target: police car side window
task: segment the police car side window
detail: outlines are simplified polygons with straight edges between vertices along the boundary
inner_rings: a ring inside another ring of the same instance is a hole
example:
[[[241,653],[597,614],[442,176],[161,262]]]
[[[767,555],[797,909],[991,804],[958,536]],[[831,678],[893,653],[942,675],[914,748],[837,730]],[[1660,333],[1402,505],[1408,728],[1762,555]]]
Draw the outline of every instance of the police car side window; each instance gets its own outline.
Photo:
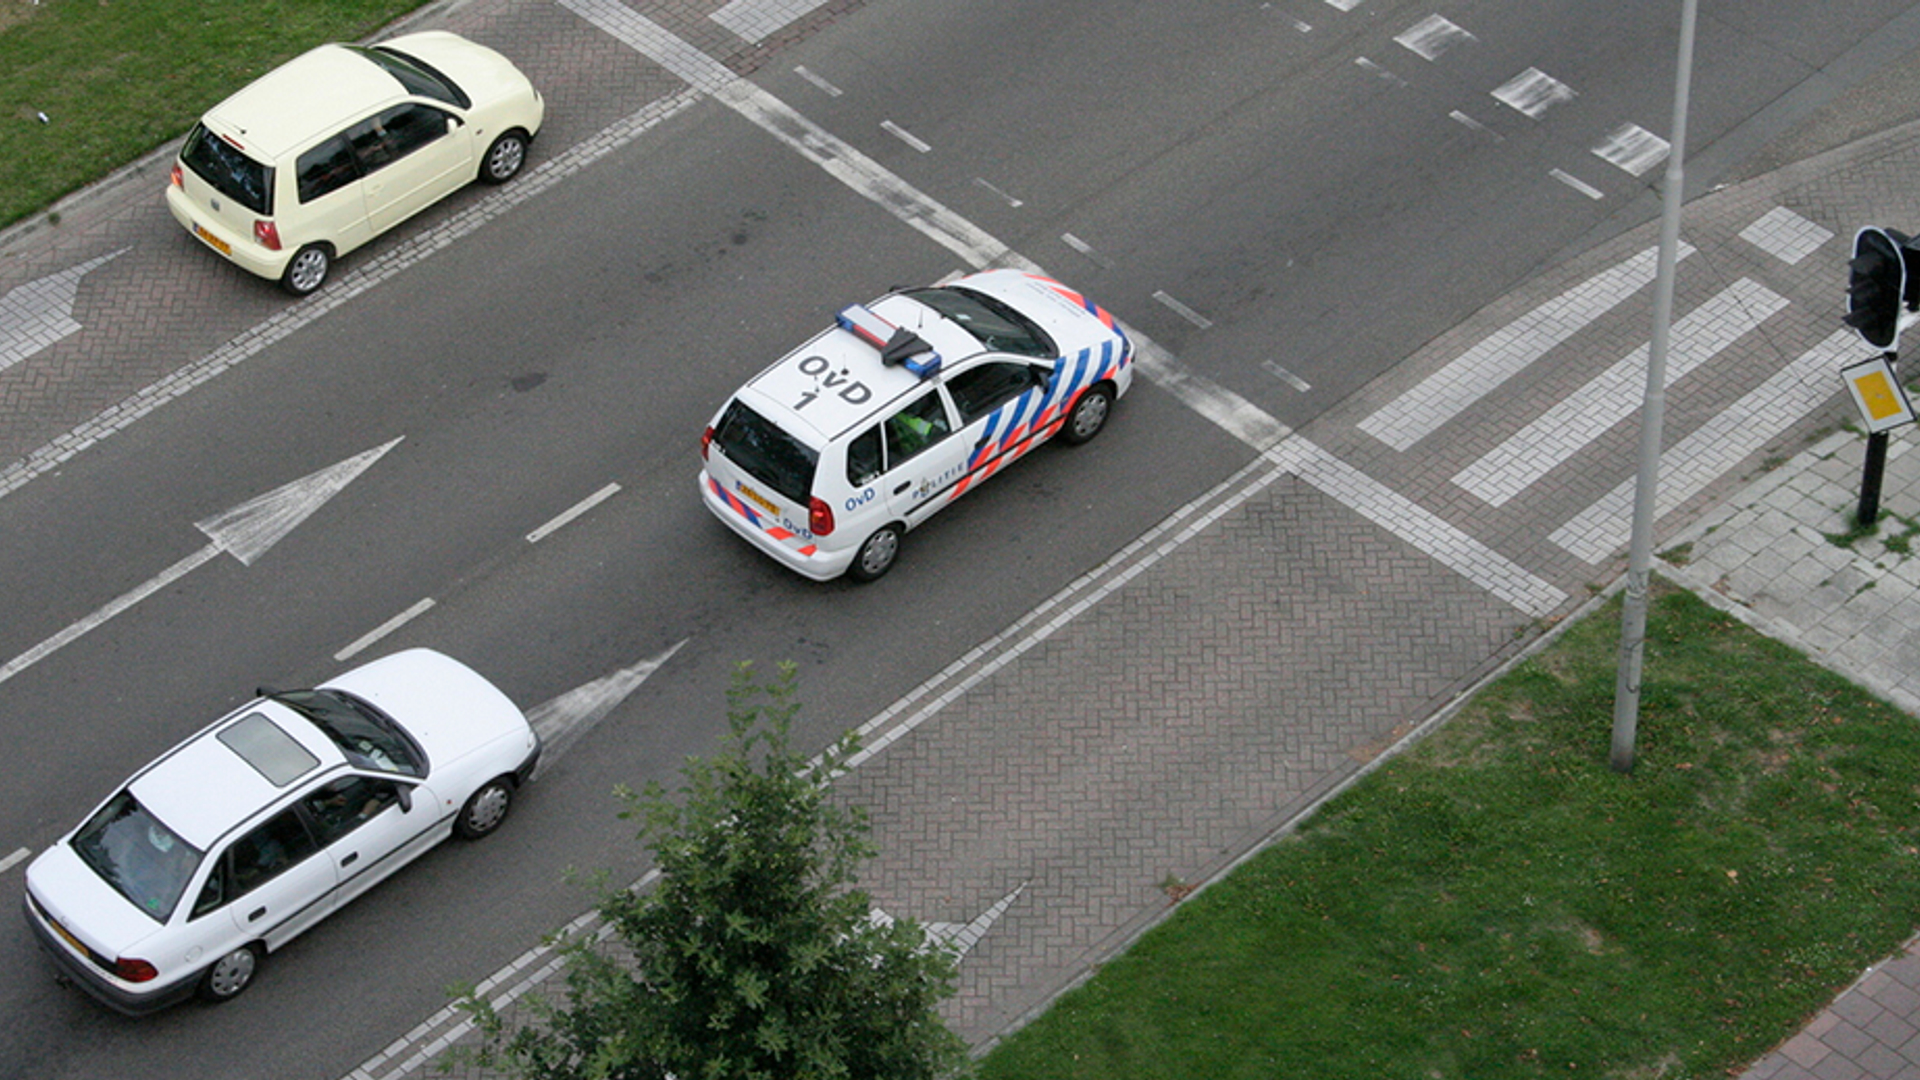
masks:
[[[882,455],[882,432],[880,426],[875,426],[862,433],[848,444],[847,459],[847,477],[850,484],[859,487],[870,482],[884,471]]]
[[[946,411],[936,390],[924,395],[883,423],[888,469],[894,468],[933,444],[951,431]]]
[[[1036,385],[1033,369],[1028,364],[1012,362],[990,362],[961,372],[948,381],[947,387],[959,411],[963,425],[984,416],[1003,403]]]

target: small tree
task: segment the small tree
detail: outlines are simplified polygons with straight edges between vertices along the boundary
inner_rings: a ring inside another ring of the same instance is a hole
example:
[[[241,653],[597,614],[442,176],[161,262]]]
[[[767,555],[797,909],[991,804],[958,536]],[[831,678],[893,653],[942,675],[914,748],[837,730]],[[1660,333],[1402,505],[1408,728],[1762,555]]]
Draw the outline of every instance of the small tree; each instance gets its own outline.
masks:
[[[961,1070],[966,1060],[963,1046],[934,1010],[953,989],[953,959],[910,921],[874,921],[868,896],[854,887],[857,866],[871,855],[865,814],[829,799],[829,782],[856,744],[851,734],[811,763],[789,748],[789,727],[797,709],[795,666],[783,663],[777,680],[762,686],[742,663],[728,691],[730,734],[718,755],[686,762],[678,801],[656,782],[639,793],[622,788],[622,819],[635,820],[661,874],[651,890],[603,890],[598,908],[626,957],[579,938],[567,942],[566,1003],[535,1002],[536,1023],[509,1031],[504,1021],[469,992],[464,1002],[487,1037],[481,1059],[529,1080],[928,1080]]]

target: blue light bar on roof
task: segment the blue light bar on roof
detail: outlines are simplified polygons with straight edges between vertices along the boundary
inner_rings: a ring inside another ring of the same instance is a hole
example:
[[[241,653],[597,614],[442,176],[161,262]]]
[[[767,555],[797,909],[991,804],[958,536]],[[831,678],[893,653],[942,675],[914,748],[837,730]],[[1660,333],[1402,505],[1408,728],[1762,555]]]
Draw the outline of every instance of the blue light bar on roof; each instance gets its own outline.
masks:
[[[880,351],[883,365],[902,365],[919,378],[927,378],[940,371],[941,357],[927,343],[911,330],[895,326],[863,305],[851,305],[837,314],[836,324]]]

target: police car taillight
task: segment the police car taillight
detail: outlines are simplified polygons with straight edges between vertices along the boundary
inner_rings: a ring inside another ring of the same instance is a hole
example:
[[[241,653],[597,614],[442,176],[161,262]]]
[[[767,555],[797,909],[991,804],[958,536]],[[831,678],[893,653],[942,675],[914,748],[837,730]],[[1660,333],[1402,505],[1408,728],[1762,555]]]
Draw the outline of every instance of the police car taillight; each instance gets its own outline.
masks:
[[[809,530],[817,537],[824,537],[830,535],[835,527],[835,523],[831,507],[816,496],[809,501]]]
[[[705,429],[701,438],[700,446],[700,450],[703,461],[708,459],[711,445],[714,438],[714,430],[712,426],[705,427]]]

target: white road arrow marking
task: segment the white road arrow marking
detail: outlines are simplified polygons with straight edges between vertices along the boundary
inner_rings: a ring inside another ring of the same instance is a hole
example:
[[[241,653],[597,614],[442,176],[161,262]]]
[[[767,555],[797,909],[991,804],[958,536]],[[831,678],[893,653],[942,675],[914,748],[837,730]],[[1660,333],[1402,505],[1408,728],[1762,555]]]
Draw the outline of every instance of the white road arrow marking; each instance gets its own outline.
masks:
[[[927,944],[946,948],[958,962],[972,949],[1024,891],[1029,882],[1022,883],[968,923],[930,922],[921,924]],[[881,927],[893,926],[895,918],[879,907],[871,907],[868,914],[869,921]]]
[[[401,440],[397,439],[286,485],[196,524],[212,541],[154,577],[0,667],[1,684],[226,551],[248,566]]]
[[[80,330],[82,326],[71,317],[80,281],[87,273],[129,250],[124,248],[14,288],[0,299],[0,371],[27,358]]]
[[[683,640],[658,655],[567,692],[529,711],[528,719],[543,743],[539,771],[544,771],[579,738],[594,727],[650,676],[685,645]]]

